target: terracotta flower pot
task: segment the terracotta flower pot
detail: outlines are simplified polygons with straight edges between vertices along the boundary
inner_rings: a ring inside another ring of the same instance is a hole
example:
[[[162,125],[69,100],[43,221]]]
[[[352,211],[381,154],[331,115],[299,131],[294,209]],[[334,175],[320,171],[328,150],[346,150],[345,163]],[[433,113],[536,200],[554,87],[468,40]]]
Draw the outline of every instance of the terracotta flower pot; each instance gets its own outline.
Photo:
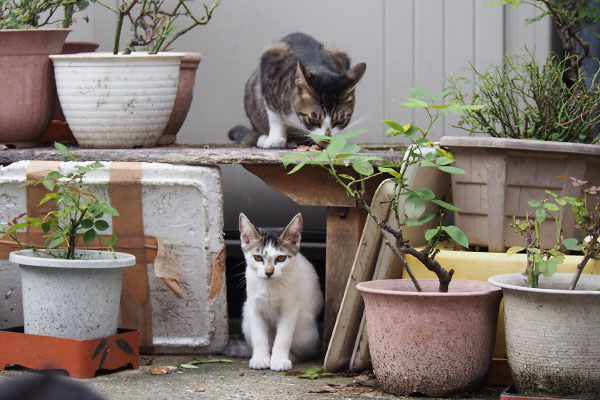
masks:
[[[193,97],[193,93],[195,82],[195,74],[202,57],[200,53],[185,53],[181,62],[177,92],[173,109],[166,127],[158,142],[159,145],[168,145],[173,144],[176,140],[176,136],[184,121],[190,108]]]
[[[452,280],[449,293],[436,292],[439,284],[437,280],[419,280],[424,292],[416,292],[410,279],[378,280],[359,283],[356,287],[361,293],[365,302],[368,338],[374,372],[384,391],[399,395],[419,393],[434,397],[443,397],[472,388],[482,383],[491,364],[495,338],[499,305],[502,297],[501,291],[486,282],[476,281]]]
[[[48,55],[60,53],[70,29],[20,29],[15,30],[0,30],[0,94],[0,143],[9,144],[18,147],[30,147],[35,146],[49,125],[56,92],[52,64]]]

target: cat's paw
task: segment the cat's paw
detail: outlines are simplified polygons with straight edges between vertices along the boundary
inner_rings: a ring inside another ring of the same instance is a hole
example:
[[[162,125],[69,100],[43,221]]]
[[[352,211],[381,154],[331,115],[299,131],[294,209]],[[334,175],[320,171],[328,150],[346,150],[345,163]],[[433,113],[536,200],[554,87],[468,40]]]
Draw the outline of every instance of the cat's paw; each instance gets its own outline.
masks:
[[[270,358],[268,357],[254,357],[250,359],[249,364],[249,368],[254,369],[268,369],[270,366]]]
[[[270,363],[270,369],[274,371],[284,371],[291,370],[292,368],[292,363],[289,359],[285,358],[278,358],[272,357]]]
[[[258,138],[257,145],[257,147],[262,148],[285,148],[287,143],[286,138],[276,137],[272,137],[267,135],[263,135]]]

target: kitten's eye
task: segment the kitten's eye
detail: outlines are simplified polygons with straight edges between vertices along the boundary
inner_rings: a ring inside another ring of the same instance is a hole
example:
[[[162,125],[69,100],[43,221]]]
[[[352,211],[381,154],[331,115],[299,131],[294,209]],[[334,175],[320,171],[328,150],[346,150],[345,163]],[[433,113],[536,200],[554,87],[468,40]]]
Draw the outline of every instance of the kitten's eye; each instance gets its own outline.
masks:
[[[278,263],[283,262],[287,259],[287,256],[283,255],[281,255],[277,257],[275,261]]]
[[[310,117],[313,119],[317,119],[318,117],[317,113],[315,112],[311,112]]]
[[[259,255],[254,255],[253,258],[254,256],[254,260],[258,262],[262,262],[263,261],[263,257]]]

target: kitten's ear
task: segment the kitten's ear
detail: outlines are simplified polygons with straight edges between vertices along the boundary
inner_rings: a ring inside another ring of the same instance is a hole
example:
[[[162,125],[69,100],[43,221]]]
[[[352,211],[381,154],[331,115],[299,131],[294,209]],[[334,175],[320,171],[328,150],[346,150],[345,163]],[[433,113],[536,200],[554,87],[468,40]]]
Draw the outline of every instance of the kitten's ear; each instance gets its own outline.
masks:
[[[243,213],[240,213],[239,220],[240,239],[242,243],[242,247],[246,246],[251,242],[258,239],[259,235],[255,227]]]
[[[348,81],[348,86],[347,93],[352,92],[356,87],[363,76],[366,70],[366,63],[359,63],[352,68],[346,73],[346,77]]]
[[[299,249],[303,222],[302,217],[298,212],[286,227],[281,235],[282,240],[288,243],[297,249]]]
[[[313,78],[313,74],[306,70],[304,66],[298,61],[296,72],[296,78],[295,82],[297,91],[302,95],[311,96],[309,97],[314,97],[314,92],[309,82]]]

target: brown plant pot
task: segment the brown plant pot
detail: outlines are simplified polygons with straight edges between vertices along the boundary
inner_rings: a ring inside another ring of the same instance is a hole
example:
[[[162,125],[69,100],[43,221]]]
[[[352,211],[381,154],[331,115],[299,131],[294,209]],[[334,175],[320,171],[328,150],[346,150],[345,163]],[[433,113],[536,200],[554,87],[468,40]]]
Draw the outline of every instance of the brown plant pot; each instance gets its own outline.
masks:
[[[514,216],[523,220],[527,212],[532,213],[533,209],[528,206],[528,201],[547,197],[545,190],[550,190],[561,196],[569,195],[575,197],[581,196],[581,188],[572,186],[569,180],[557,178],[557,176],[570,176],[588,181],[594,185],[600,184],[600,146],[585,144],[485,137],[459,137],[447,136],[440,139],[440,145],[449,149],[456,159],[455,166],[463,169],[466,173],[462,175],[456,174],[451,175],[453,204],[461,210],[454,213],[455,223],[467,236],[471,244],[486,247],[493,252],[503,252],[508,248],[515,245],[524,246],[524,239],[510,227]],[[561,210],[561,227],[565,238],[576,236],[574,215],[568,206]],[[553,221],[548,220],[543,224],[541,237],[542,247],[551,248],[556,232]]]
[[[368,341],[374,372],[384,391],[399,395],[418,393],[433,397],[444,397],[475,387],[483,382],[491,364],[495,338],[499,306],[502,295],[501,291],[486,282],[462,280],[452,280],[449,293],[441,293],[437,291],[439,284],[438,280],[419,280],[424,292],[416,292],[412,282],[406,279],[392,279],[361,282],[356,287],[364,297],[367,324]]]
[[[182,59],[180,69],[177,92],[173,110],[165,128],[158,142],[159,145],[169,145],[175,143],[177,134],[183,123],[184,122],[192,102],[195,82],[195,74],[202,57],[200,53],[186,53]]]
[[[36,145],[50,123],[53,106],[56,92],[52,64],[48,55],[60,53],[70,29],[17,29],[15,30],[0,30],[0,95],[0,143],[11,145],[17,147],[31,147]]]

